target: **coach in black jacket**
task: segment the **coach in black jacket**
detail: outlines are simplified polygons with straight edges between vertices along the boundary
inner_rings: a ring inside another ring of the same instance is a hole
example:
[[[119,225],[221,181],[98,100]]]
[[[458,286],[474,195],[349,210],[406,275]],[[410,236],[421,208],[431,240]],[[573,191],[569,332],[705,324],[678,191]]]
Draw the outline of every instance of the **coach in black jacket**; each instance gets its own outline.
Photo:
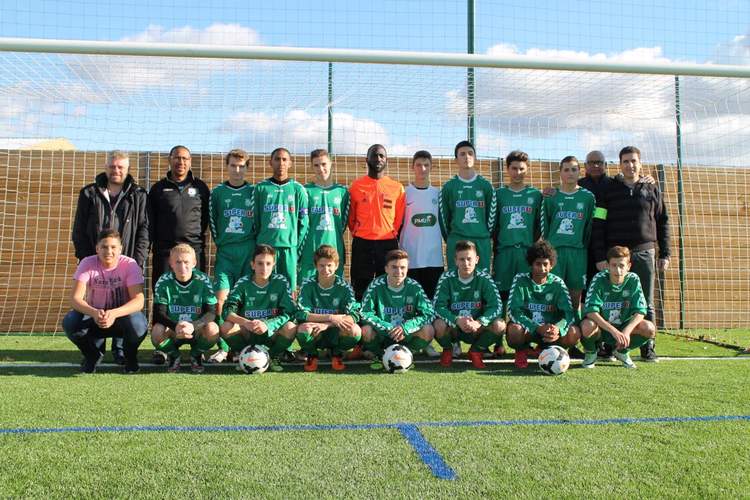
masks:
[[[654,321],[654,282],[656,271],[656,250],[658,246],[658,268],[665,271],[669,266],[670,248],[670,239],[667,213],[663,197],[656,185],[637,182],[641,171],[640,150],[632,145],[622,149],[619,154],[621,173],[612,179],[610,184],[597,200],[597,208],[594,219],[592,241],[598,270],[606,268],[606,252],[611,246],[619,245],[628,247],[631,252],[632,271],[639,276],[648,305],[646,319]],[[641,357],[647,361],[658,361],[652,341],[641,348]]]
[[[144,271],[149,247],[149,226],[147,208],[147,192],[138,185],[129,173],[129,157],[127,153],[117,150],[109,153],[104,171],[96,176],[95,182],[87,185],[80,190],[72,233],[75,255],[78,260],[96,254],[96,245],[99,233],[107,229],[114,229],[120,233],[123,247],[122,254],[134,259],[140,268]],[[114,337],[112,347],[114,360],[119,364],[124,364],[123,343],[122,337]],[[105,350],[105,340],[100,338],[96,345],[103,354]]]
[[[201,271],[206,271],[205,236],[209,221],[209,202],[210,192],[206,184],[192,174],[190,151],[184,146],[175,146],[170,152],[169,159],[170,169],[166,176],[153,185],[148,195],[149,225],[153,252],[152,267],[152,289],[163,272],[168,269],[169,250],[178,243],[186,243],[193,247],[198,258],[198,266]]]

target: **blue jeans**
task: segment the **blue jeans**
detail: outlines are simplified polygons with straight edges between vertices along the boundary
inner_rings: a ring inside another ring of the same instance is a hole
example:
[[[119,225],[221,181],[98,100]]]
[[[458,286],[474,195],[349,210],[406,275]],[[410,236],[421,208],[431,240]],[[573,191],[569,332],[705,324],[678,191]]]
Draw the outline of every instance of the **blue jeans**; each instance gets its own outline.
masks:
[[[63,329],[67,337],[80,349],[84,356],[94,356],[99,350],[97,342],[108,337],[120,337],[123,341],[123,349],[125,357],[134,357],[140,344],[146,335],[148,323],[145,315],[140,311],[124,317],[117,318],[111,327],[104,329],[100,328],[92,318],[86,317],[81,313],[72,309],[64,318],[62,322]]]

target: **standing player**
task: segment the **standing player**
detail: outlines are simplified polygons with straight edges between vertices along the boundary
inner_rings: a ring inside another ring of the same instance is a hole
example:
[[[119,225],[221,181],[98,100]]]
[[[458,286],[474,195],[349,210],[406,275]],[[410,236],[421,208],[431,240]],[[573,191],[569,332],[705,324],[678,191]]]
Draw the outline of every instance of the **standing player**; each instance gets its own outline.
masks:
[[[276,249],[276,271],[288,279],[292,293],[296,293],[298,264],[298,257],[308,233],[308,197],[304,187],[289,177],[288,173],[292,163],[291,156],[286,148],[276,148],[271,154],[269,163],[273,172],[272,177],[256,184],[253,194],[254,227],[256,244],[266,244]]]
[[[315,251],[314,258],[316,273],[302,283],[299,296],[297,318],[299,325],[297,329],[297,339],[303,351],[308,355],[304,368],[308,372],[317,371],[319,348],[327,348],[331,350],[332,369],[339,371],[346,369],[342,359],[343,353],[355,346],[361,338],[361,329],[357,323],[360,318],[360,307],[354,297],[354,293],[350,285],[341,277],[336,274],[339,263],[339,255],[335,248],[329,245],[322,245]]]
[[[194,249],[186,244],[178,244],[171,250],[169,259],[171,270],[162,275],[158,280],[155,289],[153,304],[153,323],[151,337],[154,347],[168,355],[168,371],[172,373],[180,371],[180,358],[179,347],[184,344],[191,345],[191,369],[193,373],[202,373],[204,369],[202,361],[203,354],[214,345],[219,335],[219,327],[214,321],[217,300],[208,276],[196,269],[196,257]]]
[[[596,275],[589,288],[584,309],[585,318],[581,323],[581,341],[585,350],[583,368],[593,368],[597,359],[596,345],[600,338],[608,345],[614,347],[613,355],[627,368],[636,368],[628,352],[643,345],[655,337],[655,325],[644,318],[647,311],[647,304],[637,274],[630,272],[630,252],[627,247],[614,246],[607,253],[607,268]]]
[[[562,278],[569,290],[574,311],[578,313],[581,301],[581,294],[586,285],[588,246],[590,239],[593,213],[595,208],[595,197],[591,192],[579,186],[580,167],[575,156],[567,156],[560,161],[560,189],[550,196],[543,199],[541,207],[541,236],[555,248],[557,255],[557,262],[551,272]]]
[[[514,363],[517,368],[527,368],[530,343],[535,343],[539,349],[550,345],[558,345],[566,349],[576,345],[580,337],[580,331],[573,324],[575,318],[567,288],[562,279],[550,272],[555,263],[557,253],[547,241],[539,240],[527,249],[527,262],[532,271],[517,274],[513,280],[508,307],[510,321],[507,328],[508,344],[516,350]]]
[[[362,340],[366,348],[376,356],[376,361],[370,365],[373,370],[382,369],[381,357],[385,347],[395,343],[406,345],[413,353],[424,349],[434,337],[434,329],[431,323],[434,313],[432,306],[418,282],[407,277],[409,261],[408,255],[405,251],[398,249],[390,251],[385,257],[386,265],[386,273],[373,280],[366,291],[362,305],[362,318],[366,325],[362,327]]]
[[[398,234],[402,224],[405,207],[405,192],[402,184],[385,175],[387,164],[387,151],[381,144],[374,144],[367,149],[367,175],[356,179],[349,188],[351,204],[348,224],[352,237],[352,261],[350,267],[350,274],[357,301],[361,300],[366,289],[375,276],[379,276],[384,270],[386,253],[398,247]]]
[[[227,180],[213,189],[210,196],[209,210],[211,234],[217,249],[214,269],[215,291],[217,300],[216,315],[220,324],[223,306],[231,288],[242,276],[250,273],[251,269],[250,265],[255,245],[253,225],[252,196],[253,186],[245,181],[245,177],[247,172],[249,157],[245,150],[233,149],[224,158],[227,174]],[[229,350],[227,344],[219,338],[219,350],[209,358],[209,362],[220,363],[226,359]]]
[[[458,241],[455,246],[455,264],[458,269],[447,271],[442,275],[438,284],[434,305],[437,318],[433,323],[436,341],[444,348],[440,362],[442,366],[449,367],[452,363],[452,343],[454,339],[471,344],[469,358],[476,369],[486,368],[482,358],[482,353],[487,351],[491,345],[499,341],[505,329],[503,318],[503,305],[496,287],[488,271],[476,269],[479,259],[475,244],[470,241]]]
[[[63,328],[67,336],[79,349],[84,357],[80,370],[85,373],[93,373],[103,356],[96,344],[98,339],[117,336],[122,337],[125,362],[124,373],[129,374],[138,372],[137,350],[147,331],[147,320],[142,311],[144,305],[143,276],[141,269],[134,259],[121,255],[122,245],[119,232],[109,229],[100,233],[96,247],[96,254],[83,258],[76,269],[71,297],[72,309],[63,320]]]
[[[349,211],[349,193],[346,187],[339,184],[334,184],[331,177],[331,162],[328,152],[324,149],[315,149],[310,154],[311,163],[315,176],[314,182],[304,185],[308,195],[309,210],[309,228],[300,259],[300,267],[299,278],[300,282],[315,275],[316,268],[313,257],[317,249],[322,245],[329,245],[335,248],[342,261],[336,271],[339,276],[343,276],[345,251],[343,235],[347,226]]]
[[[439,220],[442,235],[446,242],[446,254],[453,257],[456,242],[460,240],[470,240],[476,244],[479,257],[478,269],[490,271],[491,257],[491,239],[495,226],[495,200],[494,191],[490,182],[476,172],[474,166],[476,158],[475,148],[470,141],[461,141],[454,148],[455,161],[459,172],[443,186],[440,192],[440,202]],[[455,270],[454,259],[448,258],[448,270]]]
[[[242,277],[232,289],[224,306],[224,321],[220,329],[221,336],[235,352],[240,352],[246,345],[264,345],[270,348],[271,371],[284,371],[277,358],[294,342],[296,327],[292,320],[296,311],[288,281],[283,275],[273,272],[275,265],[275,251],[271,246],[264,244],[257,244],[255,249],[251,266],[253,270],[252,274]]]

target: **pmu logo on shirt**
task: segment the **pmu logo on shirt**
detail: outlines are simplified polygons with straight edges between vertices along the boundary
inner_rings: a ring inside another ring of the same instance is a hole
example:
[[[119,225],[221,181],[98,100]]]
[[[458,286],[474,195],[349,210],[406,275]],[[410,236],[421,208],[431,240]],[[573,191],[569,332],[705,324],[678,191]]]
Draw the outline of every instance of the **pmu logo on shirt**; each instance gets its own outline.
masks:
[[[437,221],[436,217],[432,214],[428,213],[426,214],[416,214],[412,216],[411,220],[412,224],[416,227],[431,227],[435,225]]]

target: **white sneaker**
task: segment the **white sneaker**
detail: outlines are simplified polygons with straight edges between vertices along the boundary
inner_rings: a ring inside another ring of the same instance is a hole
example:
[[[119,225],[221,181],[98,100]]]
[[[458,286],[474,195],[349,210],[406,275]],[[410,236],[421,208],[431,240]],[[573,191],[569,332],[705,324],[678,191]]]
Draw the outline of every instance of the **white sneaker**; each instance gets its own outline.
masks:
[[[208,358],[207,362],[213,364],[219,364],[223,362],[227,359],[228,355],[228,353],[220,349]]]
[[[636,368],[635,364],[630,357],[629,352],[621,353],[617,351],[613,351],[614,357],[622,363],[625,368],[632,369]]]
[[[453,345],[453,356],[454,358],[458,358],[463,354],[462,347],[460,342],[455,342]]]
[[[428,344],[423,350],[426,355],[430,358],[436,358],[440,357],[440,353],[438,353],[435,349],[432,344]]]

